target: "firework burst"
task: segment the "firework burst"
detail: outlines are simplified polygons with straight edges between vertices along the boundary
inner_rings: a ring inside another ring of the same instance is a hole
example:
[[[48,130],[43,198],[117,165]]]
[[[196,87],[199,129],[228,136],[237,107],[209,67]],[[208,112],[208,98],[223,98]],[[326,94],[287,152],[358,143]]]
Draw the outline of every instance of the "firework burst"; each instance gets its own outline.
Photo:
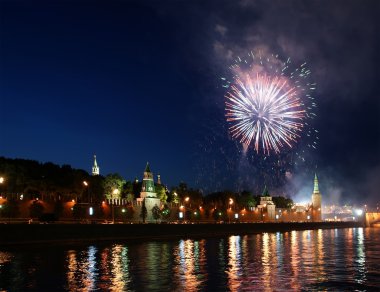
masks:
[[[261,152],[266,155],[274,152],[278,154],[285,148],[292,148],[301,138],[305,134],[310,136],[310,129],[304,130],[308,128],[308,119],[312,119],[316,115],[311,111],[315,105],[309,91],[315,89],[315,85],[307,81],[311,71],[303,64],[290,73],[290,58],[285,62],[281,62],[276,55],[264,58],[260,54],[256,55],[250,52],[247,60],[239,58],[231,68],[234,73],[234,82],[229,82],[222,78],[227,83],[223,86],[228,88],[225,105],[226,115],[231,135],[241,143],[245,149],[252,147],[257,153]],[[316,142],[310,146],[315,148]]]

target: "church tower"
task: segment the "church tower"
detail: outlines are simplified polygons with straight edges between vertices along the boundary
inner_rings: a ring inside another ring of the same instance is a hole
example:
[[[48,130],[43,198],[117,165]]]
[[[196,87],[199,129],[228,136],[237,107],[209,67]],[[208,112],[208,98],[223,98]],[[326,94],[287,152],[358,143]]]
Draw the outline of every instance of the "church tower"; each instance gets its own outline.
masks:
[[[140,197],[143,198],[148,197],[152,198],[156,198],[156,194],[155,189],[153,175],[151,171],[150,170],[149,163],[147,163],[144,173],[141,191],[140,193]]]
[[[312,217],[313,221],[322,221],[322,215],[321,217],[322,211],[322,204],[321,206],[322,198],[321,194],[319,191],[318,179],[316,174],[315,173],[314,182],[314,187],[312,195]]]
[[[100,170],[97,164],[96,157],[96,155],[94,155],[94,164],[92,168],[92,175],[95,176],[100,174]]]

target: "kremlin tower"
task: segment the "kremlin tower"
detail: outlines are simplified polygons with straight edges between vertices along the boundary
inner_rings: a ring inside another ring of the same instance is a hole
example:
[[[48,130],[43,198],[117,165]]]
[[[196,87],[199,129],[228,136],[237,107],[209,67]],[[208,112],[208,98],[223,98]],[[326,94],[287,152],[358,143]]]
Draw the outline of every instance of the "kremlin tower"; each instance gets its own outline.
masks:
[[[100,170],[97,164],[96,157],[96,155],[94,155],[94,164],[92,168],[92,175],[95,176],[100,174]]]
[[[143,177],[142,186],[140,194],[140,197],[143,198],[149,197],[152,198],[156,198],[155,186],[154,184],[153,175],[151,171],[150,170],[149,163],[147,163],[146,166]]]
[[[319,191],[318,179],[316,174],[315,173],[314,183],[314,187],[312,195],[312,219],[314,222],[318,221],[322,221],[322,215],[321,217],[322,209],[321,203],[322,199],[321,194]]]
[[[150,170],[149,163],[147,163],[145,169],[143,177],[142,186],[140,194],[140,198],[137,198],[138,205],[142,206],[144,205],[147,211],[146,222],[155,222],[154,215],[153,217],[152,209],[156,206],[160,208],[161,206],[160,200],[157,196],[154,183],[153,174]]]

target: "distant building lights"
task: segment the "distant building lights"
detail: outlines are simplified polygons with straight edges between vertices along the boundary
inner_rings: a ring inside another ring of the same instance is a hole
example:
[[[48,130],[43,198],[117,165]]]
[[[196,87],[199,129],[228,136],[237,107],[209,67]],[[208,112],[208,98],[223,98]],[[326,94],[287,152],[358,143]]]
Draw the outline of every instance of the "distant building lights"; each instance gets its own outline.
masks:
[[[93,207],[90,207],[89,210],[89,215],[92,216],[93,214]]]
[[[310,215],[307,215],[307,220],[310,220]]]
[[[275,219],[278,220],[279,219],[279,215],[277,214],[276,213]]]
[[[238,219],[239,215],[238,213],[235,213],[234,217],[236,218],[234,219]]]
[[[181,205],[180,208],[183,209],[184,207],[185,206]]]
[[[183,219],[183,212],[179,212],[179,218],[182,219]]]

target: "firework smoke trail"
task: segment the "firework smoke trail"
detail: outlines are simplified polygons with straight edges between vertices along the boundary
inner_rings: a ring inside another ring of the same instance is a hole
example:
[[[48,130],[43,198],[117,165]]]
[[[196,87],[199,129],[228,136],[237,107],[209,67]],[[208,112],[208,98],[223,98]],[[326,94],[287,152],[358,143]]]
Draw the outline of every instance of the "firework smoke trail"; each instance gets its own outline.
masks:
[[[300,97],[313,98],[306,93],[307,89],[313,90],[313,84],[302,82],[309,76],[310,72],[305,66],[306,62],[288,75],[290,59],[283,63],[278,60],[276,55],[263,59],[260,55],[256,56],[251,52],[248,56],[252,61],[243,60],[239,57],[231,68],[235,73],[234,82],[223,86],[230,89],[226,94],[226,117],[230,125],[229,129],[233,138],[238,139],[245,150],[251,145],[257,153],[262,152],[267,156],[272,152],[279,154],[286,145],[290,149],[300,139],[308,119],[313,117],[314,113],[309,112],[316,103],[312,102],[308,108]],[[248,68],[244,70],[243,66],[247,64]],[[315,148],[316,143],[311,146]],[[307,134],[310,135],[310,129]]]

